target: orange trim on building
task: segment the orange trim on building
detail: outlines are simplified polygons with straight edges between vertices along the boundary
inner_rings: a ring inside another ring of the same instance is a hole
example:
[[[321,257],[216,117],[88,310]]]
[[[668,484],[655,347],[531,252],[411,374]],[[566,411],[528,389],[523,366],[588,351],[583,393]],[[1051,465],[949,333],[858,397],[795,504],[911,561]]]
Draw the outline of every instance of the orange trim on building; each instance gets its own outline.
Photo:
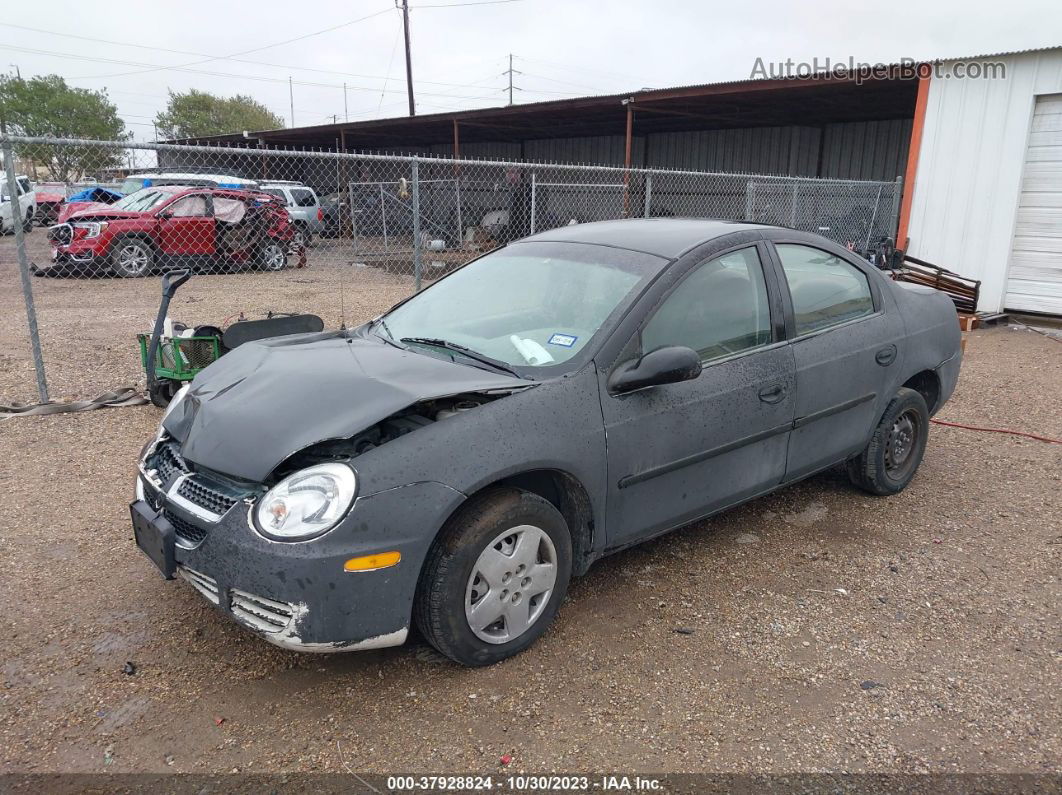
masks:
[[[907,237],[914,191],[914,187],[923,133],[928,97],[930,76],[919,77],[914,116],[904,179],[904,187],[900,211],[896,244],[898,248],[907,249]]]

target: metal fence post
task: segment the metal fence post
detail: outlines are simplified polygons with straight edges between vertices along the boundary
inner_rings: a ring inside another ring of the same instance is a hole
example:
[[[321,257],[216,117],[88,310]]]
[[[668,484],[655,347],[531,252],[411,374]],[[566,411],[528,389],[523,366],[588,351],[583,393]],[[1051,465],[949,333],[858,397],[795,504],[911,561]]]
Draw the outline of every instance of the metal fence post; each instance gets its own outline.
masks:
[[[411,162],[412,182],[412,201],[414,248],[414,267],[415,291],[420,292],[422,279],[422,246],[420,224],[420,199],[419,168],[418,157],[413,157]]]
[[[901,201],[903,190],[903,176],[897,176],[892,199],[891,229],[894,240],[898,232],[899,214]],[[895,240],[895,247],[899,248],[904,245],[904,241]]]
[[[651,217],[650,212],[652,193],[652,173],[645,175],[645,194],[644,211],[643,216],[647,218]]]
[[[31,283],[23,229],[23,216],[19,199],[15,171],[15,160],[11,143],[3,129],[3,149],[7,190],[10,194],[11,208],[11,220],[14,230],[18,262],[36,375],[37,385],[40,402],[44,403],[49,401],[49,397]]]
[[[532,171],[531,176],[530,217],[530,233],[535,235],[536,229],[536,187],[536,172]]]

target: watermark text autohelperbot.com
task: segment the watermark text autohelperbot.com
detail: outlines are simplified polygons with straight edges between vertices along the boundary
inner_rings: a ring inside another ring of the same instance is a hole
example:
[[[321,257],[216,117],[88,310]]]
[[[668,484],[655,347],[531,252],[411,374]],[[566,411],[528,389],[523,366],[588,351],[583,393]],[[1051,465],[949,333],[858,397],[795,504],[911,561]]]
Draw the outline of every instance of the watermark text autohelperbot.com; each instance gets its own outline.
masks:
[[[1006,63],[998,61],[973,60],[969,61],[926,62],[904,57],[893,63],[873,63],[857,61],[851,56],[846,59],[835,59],[827,57],[801,61],[791,58],[781,61],[770,61],[757,56],[750,74],[750,79],[787,79],[817,77],[824,79],[853,80],[858,84],[864,81],[899,77],[911,79],[922,78],[945,79],[984,79],[995,80],[1006,79]]]

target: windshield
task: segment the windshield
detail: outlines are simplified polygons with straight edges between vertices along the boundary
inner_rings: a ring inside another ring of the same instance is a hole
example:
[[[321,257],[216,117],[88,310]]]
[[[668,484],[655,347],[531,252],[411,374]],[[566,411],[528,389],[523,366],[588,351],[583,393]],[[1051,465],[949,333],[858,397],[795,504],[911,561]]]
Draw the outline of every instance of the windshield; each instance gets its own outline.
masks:
[[[640,287],[667,263],[664,259],[647,254],[600,246],[566,243],[528,242],[509,245],[470,263],[388,313],[375,331],[425,352],[461,360],[460,353],[426,341],[447,341],[513,367],[571,369],[581,361],[581,354],[601,330],[632,301]]]
[[[143,212],[151,209],[173,195],[174,191],[167,191],[156,188],[145,188],[128,195],[116,202],[114,206],[119,209],[137,212]]]

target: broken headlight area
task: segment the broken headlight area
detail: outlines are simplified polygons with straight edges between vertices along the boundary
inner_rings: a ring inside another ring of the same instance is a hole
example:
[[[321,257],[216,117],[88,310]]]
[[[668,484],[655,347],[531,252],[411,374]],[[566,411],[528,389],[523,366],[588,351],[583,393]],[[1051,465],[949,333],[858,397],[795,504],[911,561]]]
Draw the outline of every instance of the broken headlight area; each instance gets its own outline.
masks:
[[[256,484],[238,482],[216,473],[194,469],[180,454],[179,445],[164,432],[146,447],[137,481],[136,497],[145,501],[155,510],[161,512],[174,528],[178,544],[187,549],[193,549],[200,545],[226,514],[240,503],[253,500],[263,490]]]

